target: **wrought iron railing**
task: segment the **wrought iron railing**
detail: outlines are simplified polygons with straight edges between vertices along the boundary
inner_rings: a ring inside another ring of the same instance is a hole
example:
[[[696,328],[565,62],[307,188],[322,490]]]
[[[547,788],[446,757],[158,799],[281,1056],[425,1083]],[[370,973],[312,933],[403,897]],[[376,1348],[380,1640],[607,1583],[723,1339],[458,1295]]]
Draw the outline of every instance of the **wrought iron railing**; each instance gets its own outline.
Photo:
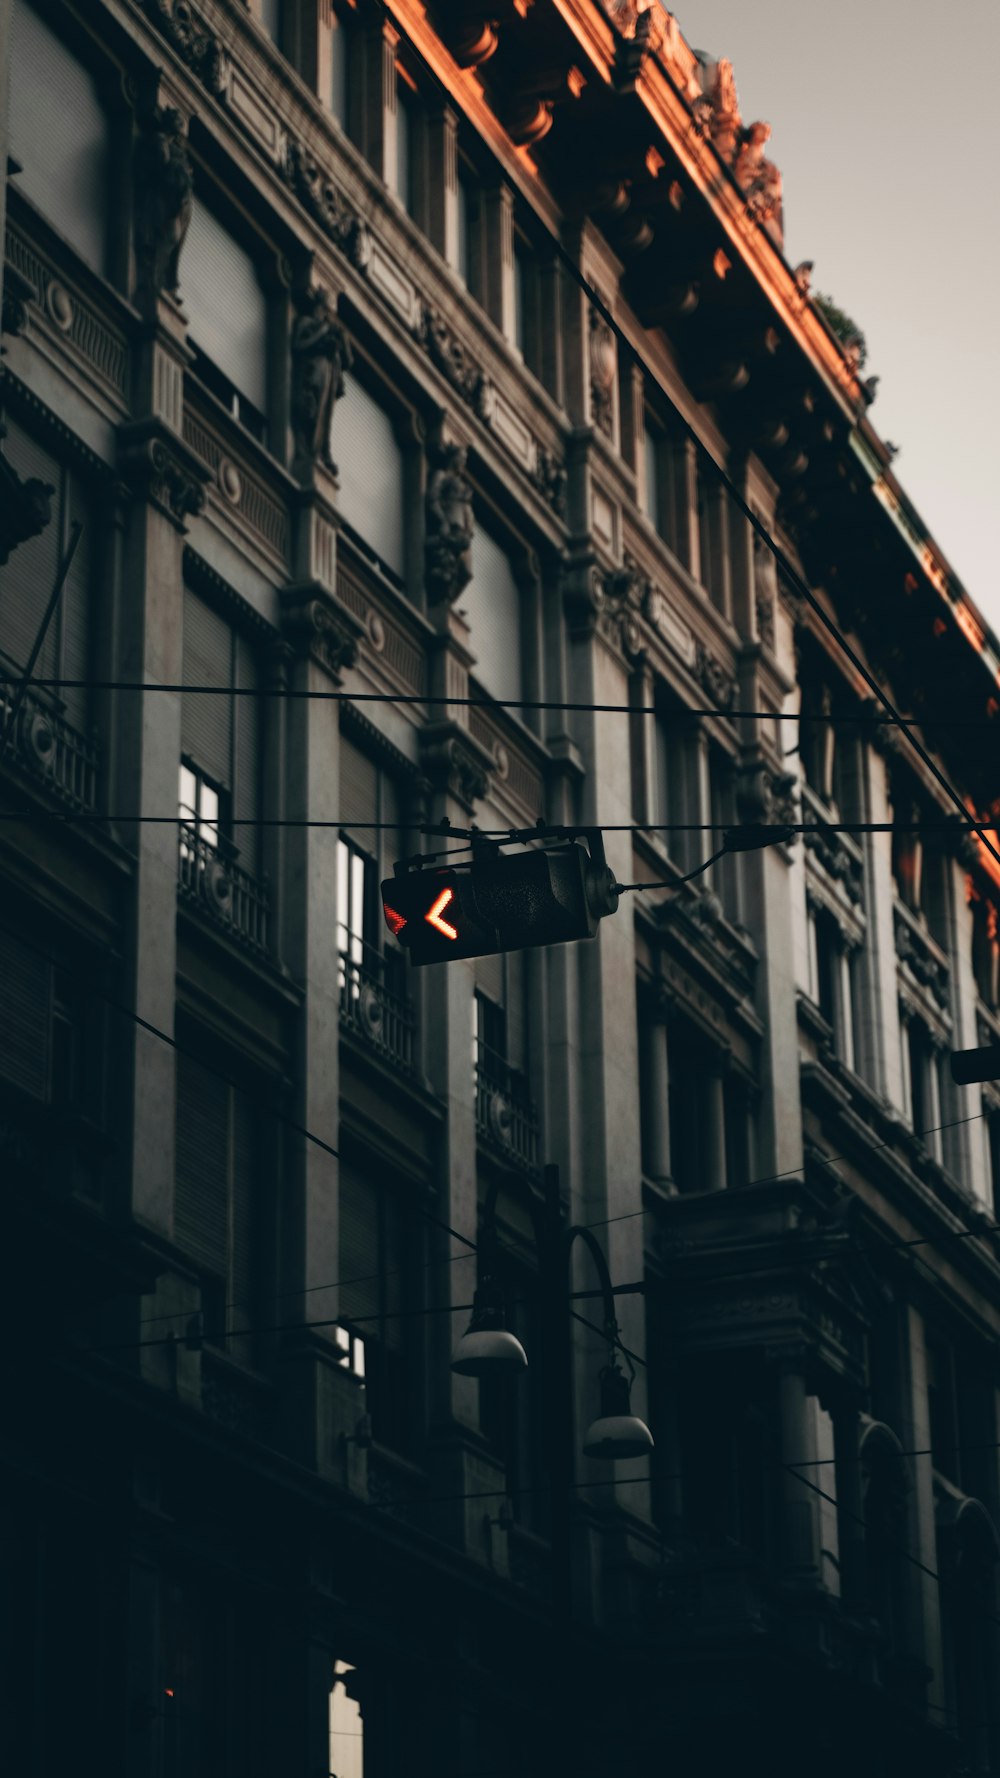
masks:
[[[79,807],[90,809],[96,808],[98,765],[98,751],[96,742],[80,733],[43,696],[28,690],[21,701],[13,731],[7,742],[3,759],[14,762],[37,779],[46,782],[55,793]],[[0,672],[0,734],[5,730],[16,694],[17,680]]]
[[[340,1026],[357,1036],[364,1044],[395,1064],[408,1070],[414,1068],[415,1020],[413,1008],[408,998],[396,987],[394,962],[366,949],[365,962],[359,962],[342,951],[339,958]]]
[[[179,827],[178,881],[180,898],[186,903],[197,907],[255,951],[266,952],[269,948],[269,897],[266,884],[250,874],[233,858],[226,857],[191,825],[182,822]]]
[[[531,1101],[525,1076],[482,1043],[476,1046],[475,1075],[475,1116],[477,1135],[482,1142],[505,1159],[528,1170],[536,1170],[538,1163],[538,1122],[536,1110]]]

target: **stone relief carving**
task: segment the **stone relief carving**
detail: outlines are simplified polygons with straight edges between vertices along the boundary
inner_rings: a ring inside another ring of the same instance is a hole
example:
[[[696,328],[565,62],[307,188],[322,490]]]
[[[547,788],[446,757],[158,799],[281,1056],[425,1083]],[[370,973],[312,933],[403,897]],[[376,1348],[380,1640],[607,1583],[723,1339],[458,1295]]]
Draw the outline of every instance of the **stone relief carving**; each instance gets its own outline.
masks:
[[[343,251],[358,269],[364,270],[370,257],[371,241],[369,232],[361,217],[350,207],[336,185],[300,142],[293,140],[288,143],[281,169],[283,176],[303,205],[333,242]]]
[[[135,183],[137,285],[140,296],[155,299],[162,290],[175,295],[179,281],[179,259],[191,220],[193,200],[193,175],[185,124],[180,112],[172,108],[158,108],[143,118],[136,144],[134,165]]]
[[[291,412],[295,451],[294,470],[297,475],[307,474],[315,462],[321,461],[336,474],[336,467],[330,453],[330,431],[335,405],[345,391],[345,371],[351,368],[353,356],[344,328],[336,312],[335,300],[325,288],[318,287],[309,292],[294,322],[290,344],[292,367]]]
[[[471,484],[466,475],[467,450],[463,445],[439,441],[431,449],[432,466],[425,499],[425,568],[428,597],[433,604],[442,601],[454,603],[472,577],[471,549],[474,527]]]
[[[609,437],[613,430],[613,393],[616,370],[616,353],[614,332],[597,310],[592,308],[590,312],[589,341],[590,380],[593,421]]]
[[[619,647],[630,660],[635,661],[641,657],[643,650],[641,617],[648,605],[651,588],[650,582],[632,558],[626,555],[623,566],[607,576],[604,582],[604,595],[599,616],[599,622],[602,633]]]
[[[721,711],[730,711],[735,703],[737,691],[737,681],[722,662],[702,642],[696,644],[695,675],[708,695]]]
[[[565,514],[566,506],[567,474],[564,464],[554,457],[548,450],[540,446],[537,452],[535,466],[529,477],[539,490],[557,515],[561,517]]]
[[[773,654],[776,640],[775,614],[778,591],[778,576],[774,554],[761,537],[755,531],[753,549],[754,594],[758,637],[765,647]]]
[[[356,660],[361,626],[347,611],[336,605],[330,597],[312,589],[292,587],[281,591],[282,631],[295,649],[308,655],[324,668],[334,682],[339,684],[344,670],[352,666]]]
[[[465,399],[480,418],[485,420],[489,417],[491,385],[472,355],[457,337],[439,312],[428,305],[423,307],[414,331],[415,337],[437,368],[456,391]]]
[[[484,749],[464,730],[452,723],[421,728],[419,737],[421,769],[434,791],[454,797],[471,814],[475,802],[486,796],[491,762]]]
[[[181,58],[214,96],[222,96],[227,85],[228,61],[219,39],[209,30],[189,0],[143,0],[145,12],[161,31]]]
[[[126,442],[121,463],[122,473],[127,483],[137,494],[150,500],[183,531],[185,518],[199,514],[205,505],[205,476],[195,465],[158,438],[141,438]]]

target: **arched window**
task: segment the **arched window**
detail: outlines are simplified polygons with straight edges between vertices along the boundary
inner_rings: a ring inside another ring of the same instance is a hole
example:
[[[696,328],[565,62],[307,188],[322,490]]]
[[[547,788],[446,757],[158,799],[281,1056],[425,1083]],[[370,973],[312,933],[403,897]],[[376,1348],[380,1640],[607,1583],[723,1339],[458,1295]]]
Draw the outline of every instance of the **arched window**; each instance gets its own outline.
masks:
[[[108,121],[92,76],[61,39],[24,0],[15,0],[12,21],[9,102],[10,155],[20,165],[16,185],[93,269],[103,274],[106,268],[106,221],[108,214]]]

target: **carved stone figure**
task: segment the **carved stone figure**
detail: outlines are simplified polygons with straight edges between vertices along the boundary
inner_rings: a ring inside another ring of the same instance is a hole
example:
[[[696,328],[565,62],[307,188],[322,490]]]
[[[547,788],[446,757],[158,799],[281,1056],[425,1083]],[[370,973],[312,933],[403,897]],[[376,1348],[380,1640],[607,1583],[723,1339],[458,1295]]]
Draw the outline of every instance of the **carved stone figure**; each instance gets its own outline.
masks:
[[[714,80],[708,94],[712,110],[710,129],[711,137],[721,156],[728,162],[733,159],[742,126],[732,62],[723,57],[716,65]]]
[[[292,422],[295,446],[295,472],[301,474],[319,460],[336,473],[336,466],[330,454],[330,431],[335,405],[345,391],[345,373],[353,362],[351,348],[329,292],[320,287],[311,291],[294,324],[290,347],[292,363]]]
[[[425,500],[426,530],[426,581],[429,600],[434,603],[441,601],[454,602],[471,579],[471,545],[473,534],[472,487],[466,475],[467,452],[464,446],[451,443],[437,446]]]
[[[192,215],[193,179],[188,143],[182,115],[173,108],[158,108],[145,118],[136,146],[135,177],[137,282],[139,293],[154,297],[164,290],[175,294],[179,283],[179,260]]]
[[[764,149],[771,136],[770,124],[758,121],[751,124],[743,130],[735,158],[734,173],[738,183],[749,192],[761,175],[765,162]]]

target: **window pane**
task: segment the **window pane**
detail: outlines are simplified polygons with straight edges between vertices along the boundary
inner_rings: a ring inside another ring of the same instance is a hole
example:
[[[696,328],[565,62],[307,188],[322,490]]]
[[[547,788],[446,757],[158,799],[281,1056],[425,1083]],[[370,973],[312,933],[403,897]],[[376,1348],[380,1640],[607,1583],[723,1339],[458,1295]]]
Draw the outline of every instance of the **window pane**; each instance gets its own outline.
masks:
[[[200,788],[200,811],[199,832],[212,846],[218,846],[218,833],[219,799],[217,791],[202,781]]]
[[[345,1678],[348,1684],[355,1670],[338,1661],[335,1665],[335,1678],[329,1705],[329,1772],[339,1778],[364,1778],[363,1739],[363,1725],[359,1703],[346,1693]]]
[[[261,0],[261,23],[275,44],[280,44],[282,15],[282,0]]]
[[[523,357],[525,353],[526,327],[525,303],[526,299],[526,270],[523,253],[515,251],[513,261],[514,302],[513,313],[513,343]]]
[[[471,649],[476,658],[475,677],[494,698],[517,700],[522,694],[520,594],[509,557],[481,526],[477,523],[471,549],[473,576],[461,599],[471,633]]]
[[[471,194],[466,183],[460,179],[458,183],[456,270],[462,282],[468,289],[470,281],[470,216]]]
[[[194,772],[188,767],[182,763],[180,767],[179,782],[179,808],[181,815],[194,821],[197,815],[197,784]]]
[[[90,74],[24,0],[15,0],[12,23],[10,95],[10,153],[24,169],[17,177],[18,186],[95,270],[105,271],[105,218],[107,211],[107,120]]]
[[[339,509],[348,523],[394,573],[402,576],[404,569],[404,511],[403,453],[396,438],[390,416],[354,377],[349,375],[344,396],[337,402],[331,433],[332,454],[338,465],[340,481]]]
[[[338,951],[344,954],[347,950],[349,930],[349,891],[350,853],[347,845],[341,838],[338,842],[338,876],[337,895],[338,917]]]
[[[363,963],[365,877],[365,860],[356,852],[351,859],[350,912],[350,929],[351,935],[350,950],[351,960],[359,966]]]
[[[647,516],[657,532],[661,532],[661,505],[659,495],[659,442],[647,423],[644,441],[645,467],[645,508]]]
[[[412,192],[411,181],[411,115],[410,104],[399,91],[398,95],[395,182],[395,191],[404,209],[409,213],[411,209]]]
[[[267,303],[251,255],[238,243],[203,202],[194,197],[191,222],[180,261],[180,294],[189,318],[191,340],[247,400],[262,413],[266,411],[267,329]]]
[[[334,14],[332,18],[329,107],[333,118],[342,129],[347,127],[348,28],[344,22]]]

